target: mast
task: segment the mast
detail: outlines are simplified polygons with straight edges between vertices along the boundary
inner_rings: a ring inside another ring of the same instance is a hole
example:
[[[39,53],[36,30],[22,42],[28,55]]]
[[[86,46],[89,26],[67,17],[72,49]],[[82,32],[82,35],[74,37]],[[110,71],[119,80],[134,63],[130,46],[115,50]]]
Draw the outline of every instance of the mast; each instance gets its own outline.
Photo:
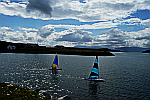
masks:
[[[96,56],[98,67],[98,80],[99,78],[99,63],[98,56]]]

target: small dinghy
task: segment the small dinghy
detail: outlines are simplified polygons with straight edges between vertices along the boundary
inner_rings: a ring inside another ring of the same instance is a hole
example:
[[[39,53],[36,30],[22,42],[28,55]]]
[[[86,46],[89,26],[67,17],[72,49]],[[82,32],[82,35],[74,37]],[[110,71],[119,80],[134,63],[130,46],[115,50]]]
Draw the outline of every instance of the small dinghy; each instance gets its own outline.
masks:
[[[98,56],[96,56],[94,64],[92,68],[92,70],[89,76],[89,78],[85,78],[85,80],[94,81],[99,81],[104,82],[104,79],[100,79],[99,77],[99,73],[98,60]]]
[[[52,65],[50,69],[48,70],[62,70],[62,68],[58,68],[58,64],[59,64],[57,53],[56,53],[55,57],[54,57]]]

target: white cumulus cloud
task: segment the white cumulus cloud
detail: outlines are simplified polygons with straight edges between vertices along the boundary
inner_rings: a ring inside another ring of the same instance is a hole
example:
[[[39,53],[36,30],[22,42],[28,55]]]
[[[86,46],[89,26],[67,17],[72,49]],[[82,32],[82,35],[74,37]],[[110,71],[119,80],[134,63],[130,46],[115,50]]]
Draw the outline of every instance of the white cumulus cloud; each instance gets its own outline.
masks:
[[[105,21],[112,20],[118,18],[124,18],[128,16],[132,13],[138,9],[150,9],[149,1],[147,0],[116,0],[118,1],[110,0],[92,0],[88,1],[85,3],[80,3],[79,1],[63,0],[59,1],[61,0],[27,0],[29,1],[25,4],[26,3],[18,3],[14,2],[10,3],[1,2],[0,7],[0,13],[13,16],[14,15],[18,16],[19,15],[25,18],[31,18],[47,20],[52,19],[58,19],[56,20],[69,18],[72,19],[76,19],[82,21]]]

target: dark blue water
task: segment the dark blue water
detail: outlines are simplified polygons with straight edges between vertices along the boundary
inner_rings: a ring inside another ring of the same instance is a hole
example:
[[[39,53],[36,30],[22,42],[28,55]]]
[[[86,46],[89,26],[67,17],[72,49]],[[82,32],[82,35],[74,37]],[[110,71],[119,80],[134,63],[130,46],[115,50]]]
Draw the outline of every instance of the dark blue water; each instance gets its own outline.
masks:
[[[150,54],[134,53],[115,53],[116,57],[111,57],[99,56],[100,77],[106,80],[103,82],[91,82],[83,79],[84,77],[88,77],[95,58],[94,56],[83,56],[59,55],[58,53],[59,59],[59,67],[63,68],[63,70],[59,71],[58,70],[55,74],[51,71],[47,69],[50,68],[54,55],[50,55],[24,54],[0,54],[0,81],[9,82],[14,84],[18,84],[20,86],[32,88],[39,88],[54,96],[60,97],[61,96],[67,95],[73,99],[71,100],[96,100],[113,99],[117,100],[126,99],[132,100],[130,99],[150,99]]]

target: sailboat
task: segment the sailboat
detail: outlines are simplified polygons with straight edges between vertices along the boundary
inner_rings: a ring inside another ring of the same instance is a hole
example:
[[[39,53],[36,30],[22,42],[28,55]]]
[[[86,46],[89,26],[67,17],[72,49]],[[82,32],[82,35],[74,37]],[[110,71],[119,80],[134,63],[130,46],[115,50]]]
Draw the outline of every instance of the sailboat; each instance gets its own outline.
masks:
[[[58,68],[58,64],[59,64],[57,53],[56,54],[54,57],[52,65],[50,69],[48,70],[62,70],[62,68]]]
[[[96,56],[94,64],[91,72],[88,78],[84,78],[87,80],[92,81],[99,81],[104,82],[104,79],[100,79],[99,77],[99,73],[98,62],[98,56]]]

